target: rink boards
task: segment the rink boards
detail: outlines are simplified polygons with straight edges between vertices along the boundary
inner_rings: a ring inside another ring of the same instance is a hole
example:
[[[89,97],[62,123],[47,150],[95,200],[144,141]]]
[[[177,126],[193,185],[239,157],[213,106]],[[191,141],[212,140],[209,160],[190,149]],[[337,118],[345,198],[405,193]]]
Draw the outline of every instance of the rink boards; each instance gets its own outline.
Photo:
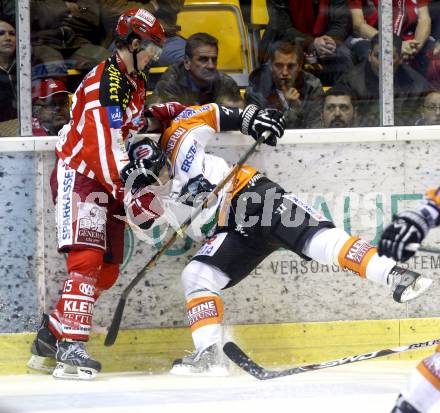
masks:
[[[250,355],[263,366],[277,368],[321,362],[430,340],[440,338],[440,327],[437,319],[429,318],[420,319],[322,322],[308,323],[259,324],[226,326],[225,340],[234,340]],[[162,328],[157,329],[125,330],[121,332],[115,344],[111,347],[103,346],[105,334],[94,334],[88,346],[91,354],[103,364],[103,372],[139,371],[157,373],[168,371],[174,360],[192,350],[192,344],[188,328]],[[0,334],[0,375],[32,373],[26,366],[34,334],[25,333],[21,334]],[[417,360],[432,352],[433,348],[422,350],[410,351],[387,357],[383,359]]]
[[[285,250],[279,250],[270,256],[240,285],[224,292],[225,322],[243,346],[261,357],[261,362],[289,364],[293,359],[318,361],[437,337],[436,320],[440,313],[438,298],[440,294],[440,254],[421,253],[409,262],[410,267],[434,278],[434,286],[426,295],[406,305],[395,303],[385,289],[342,271],[336,266],[325,266],[305,261]],[[393,214],[418,203],[426,189],[440,185],[440,173],[436,157],[440,150],[439,129],[435,127],[405,128],[390,127],[340,130],[288,131],[276,149],[264,147],[252,159],[251,164],[319,210],[347,232],[362,236],[374,244]],[[64,256],[57,255],[53,209],[48,183],[54,160],[54,138],[4,138],[0,143],[0,244],[0,334],[0,357],[5,361],[10,354],[17,354],[17,361],[1,367],[1,372],[21,369],[33,336],[25,334],[35,330],[43,310],[48,311],[53,307],[65,275]],[[102,336],[109,324],[122,290],[161,245],[159,239],[166,232],[158,228],[152,245],[139,242],[129,230],[126,234],[126,248],[122,274],[116,285],[102,296],[96,308],[93,352],[110,370],[131,369],[140,364],[140,369],[165,369],[185,349],[191,350],[190,334],[185,327],[185,308],[180,281],[180,271],[198,246],[189,239],[179,240],[161,259],[159,263],[131,293],[125,310],[120,341],[111,350],[101,347]],[[211,151],[234,163],[253,140],[233,133],[219,136]],[[432,231],[425,243],[432,248],[440,245],[440,231]],[[420,322],[426,334],[419,338]],[[363,338],[359,343],[349,338]]]

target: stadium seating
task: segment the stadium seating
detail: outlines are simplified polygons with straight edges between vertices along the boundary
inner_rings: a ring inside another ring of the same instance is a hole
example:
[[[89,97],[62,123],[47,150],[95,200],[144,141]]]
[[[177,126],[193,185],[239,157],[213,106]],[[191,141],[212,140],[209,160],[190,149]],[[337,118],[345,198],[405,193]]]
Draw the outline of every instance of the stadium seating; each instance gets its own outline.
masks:
[[[250,21],[249,31],[249,35],[252,53],[252,62],[255,68],[258,64],[258,46],[263,33],[268,23],[269,19],[267,8],[266,0],[251,0]]]
[[[246,26],[245,26],[238,0],[213,1],[187,0],[183,9],[178,15],[178,19],[177,23],[182,27],[180,34],[186,38],[197,32],[206,32],[216,37],[219,41],[219,51],[218,68],[233,77],[241,88],[247,86],[249,73],[253,68],[251,61],[248,35]]]

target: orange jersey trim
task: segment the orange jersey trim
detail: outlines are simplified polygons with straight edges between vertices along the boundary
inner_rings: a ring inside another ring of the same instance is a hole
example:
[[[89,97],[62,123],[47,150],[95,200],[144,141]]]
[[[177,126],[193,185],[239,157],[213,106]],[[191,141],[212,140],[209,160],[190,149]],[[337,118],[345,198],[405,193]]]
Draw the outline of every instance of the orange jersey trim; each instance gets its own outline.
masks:
[[[439,392],[440,390],[440,379],[435,375],[434,375],[430,369],[428,369],[422,361],[417,366],[417,370],[423,375],[425,379],[431,383]]]

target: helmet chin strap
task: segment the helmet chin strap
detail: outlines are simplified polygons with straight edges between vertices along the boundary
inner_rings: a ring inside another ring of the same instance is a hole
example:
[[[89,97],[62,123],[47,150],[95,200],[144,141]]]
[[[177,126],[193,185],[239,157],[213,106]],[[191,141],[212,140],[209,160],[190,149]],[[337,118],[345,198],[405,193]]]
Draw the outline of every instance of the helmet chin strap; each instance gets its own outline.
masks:
[[[139,51],[140,50],[136,49],[132,51],[133,59],[133,65],[136,72],[138,72],[139,71],[138,66],[138,64],[137,55]]]

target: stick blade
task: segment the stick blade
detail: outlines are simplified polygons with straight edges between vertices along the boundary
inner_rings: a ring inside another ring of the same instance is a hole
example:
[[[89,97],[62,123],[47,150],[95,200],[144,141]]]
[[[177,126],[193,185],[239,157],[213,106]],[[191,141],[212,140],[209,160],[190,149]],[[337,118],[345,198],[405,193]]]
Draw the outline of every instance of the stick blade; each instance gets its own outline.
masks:
[[[118,335],[119,330],[122,317],[126,302],[126,299],[122,296],[116,308],[112,322],[108,330],[104,343],[104,345],[108,347],[114,344]]]
[[[260,366],[256,363],[248,356],[233,342],[226,342],[223,347],[223,350],[227,357],[232,361],[239,367],[251,375],[260,380],[265,380],[271,378],[269,372]]]

